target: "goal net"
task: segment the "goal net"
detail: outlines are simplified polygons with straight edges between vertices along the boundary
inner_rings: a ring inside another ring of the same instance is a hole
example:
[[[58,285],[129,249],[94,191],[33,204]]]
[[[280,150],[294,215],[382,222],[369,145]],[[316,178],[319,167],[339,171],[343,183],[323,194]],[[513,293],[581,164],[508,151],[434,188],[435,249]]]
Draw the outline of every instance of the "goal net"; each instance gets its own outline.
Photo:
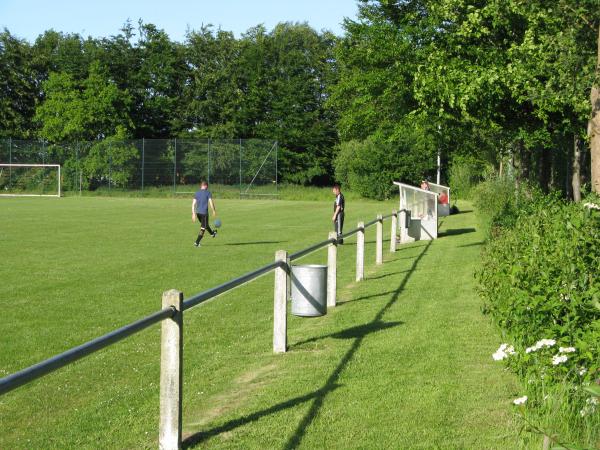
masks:
[[[0,196],[28,196],[61,197],[61,167],[57,164],[0,164]]]

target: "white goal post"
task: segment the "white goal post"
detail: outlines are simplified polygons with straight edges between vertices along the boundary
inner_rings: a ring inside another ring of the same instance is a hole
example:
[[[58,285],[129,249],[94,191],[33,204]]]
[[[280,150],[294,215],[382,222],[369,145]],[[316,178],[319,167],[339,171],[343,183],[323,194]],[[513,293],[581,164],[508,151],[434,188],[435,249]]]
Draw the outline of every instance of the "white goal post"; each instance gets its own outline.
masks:
[[[24,193],[19,192],[5,193],[0,191],[0,196],[9,197],[61,197],[61,166],[58,164],[19,164],[14,163],[10,164],[0,164],[0,180],[2,176],[2,172],[6,170],[11,172],[13,168],[57,168],[57,189],[55,194],[45,194],[43,193],[39,194],[23,192]]]

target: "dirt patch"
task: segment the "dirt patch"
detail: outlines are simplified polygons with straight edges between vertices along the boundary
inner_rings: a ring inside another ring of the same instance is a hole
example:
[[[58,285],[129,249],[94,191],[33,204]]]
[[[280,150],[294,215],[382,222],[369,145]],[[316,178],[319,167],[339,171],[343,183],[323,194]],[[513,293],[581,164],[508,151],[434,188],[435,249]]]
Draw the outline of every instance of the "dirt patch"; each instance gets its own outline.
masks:
[[[200,412],[201,418],[195,422],[187,424],[187,427],[191,427],[195,428],[203,426],[211,422],[215,419],[236,409],[241,405],[255,392],[267,384],[273,373],[277,368],[276,364],[272,363],[265,366],[249,370],[243,373],[236,378],[228,391],[213,397],[210,402],[213,406],[209,409]]]

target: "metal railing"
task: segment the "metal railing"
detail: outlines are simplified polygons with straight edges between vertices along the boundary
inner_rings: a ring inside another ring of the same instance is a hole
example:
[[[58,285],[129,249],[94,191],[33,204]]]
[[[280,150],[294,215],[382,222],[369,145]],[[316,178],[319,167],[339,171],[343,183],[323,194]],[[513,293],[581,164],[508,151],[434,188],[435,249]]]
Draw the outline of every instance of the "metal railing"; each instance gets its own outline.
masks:
[[[36,364],[0,379],[0,396],[139,332],[157,323],[162,321],[161,346],[161,376],[159,446],[165,449],[177,449],[181,447],[182,438],[181,427],[181,387],[182,383],[183,313],[182,312],[275,270],[273,352],[278,353],[287,352],[287,303],[289,292],[290,263],[320,249],[328,247],[327,307],[334,307],[336,303],[337,246],[338,242],[336,234],[331,232],[328,239],[289,255],[283,249],[277,252],[275,261],[217,286],[198,293],[187,299],[183,299],[183,293],[175,290],[167,291],[163,294],[163,309],[97,338]],[[380,215],[366,224],[360,222],[356,228],[340,236],[344,238],[357,234],[357,256],[356,277],[357,281],[364,279],[364,229],[377,224],[376,250],[376,264],[382,264],[383,220],[392,217],[390,252],[395,252],[398,220],[398,211],[384,216]]]

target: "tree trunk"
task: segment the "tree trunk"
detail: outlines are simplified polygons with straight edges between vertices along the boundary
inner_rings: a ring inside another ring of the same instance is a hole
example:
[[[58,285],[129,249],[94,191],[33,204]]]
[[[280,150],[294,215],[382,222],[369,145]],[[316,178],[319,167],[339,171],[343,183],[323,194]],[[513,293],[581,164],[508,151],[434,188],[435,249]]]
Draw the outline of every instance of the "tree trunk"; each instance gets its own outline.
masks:
[[[581,159],[580,140],[579,136],[575,133],[573,143],[573,152],[572,175],[572,197],[575,202],[581,202]]]
[[[591,161],[591,186],[593,191],[600,194],[600,86],[598,86],[598,79],[600,75],[600,24],[598,30],[597,54],[596,78],[592,87],[590,96],[591,104],[591,118],[588,123],[588,133],[590,141]]]

